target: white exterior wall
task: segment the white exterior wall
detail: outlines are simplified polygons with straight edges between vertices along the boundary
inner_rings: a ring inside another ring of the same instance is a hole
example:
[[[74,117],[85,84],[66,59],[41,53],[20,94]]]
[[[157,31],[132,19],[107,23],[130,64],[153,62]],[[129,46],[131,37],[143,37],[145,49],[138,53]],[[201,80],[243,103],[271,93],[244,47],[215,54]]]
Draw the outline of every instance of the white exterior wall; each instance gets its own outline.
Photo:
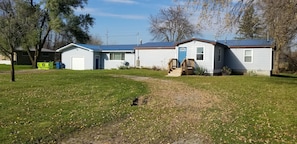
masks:
[[[233,70],[239,72],[251,72],[263,75],[270,75],[272,68],[272,48],[233,48],[227,51],[226,50],[226,55],[225,64]],[[252,62],[244,62],[244,54],[245,50],[252,50]]]
[[[125,61],[129,63],[129,67],[135,67],[135,53],[125,53]]]
[[[177,58],[175,49],[136,49],[135,52],[135,60],[137,61],[139,57],[139,59],[140,65],[138,66],[142,67],[146,67],[150,68],[154,66],[155,66],[162,69],[167,69],[169,60],[173,58]]]
[[[212,75],[214,72],[214,45],[212,44],[207,43],[193,40],[193,41],[187,43],[181,44],[176,47],[176,54],[178,58],[178,47],[187,47],[187,58],[191,58],[195,60],[195,61],[198,66],[206,69],[208,73]],[[203,47],[204,49],[204,60],[196,60],[197,48],[198,47]]]
[[[8,58],[2,54],[0,54],[0,64],[12,65],[11,64],[11,62],[9,58]],[[14,56],[14,61],[17,61],[17,54],[15,51]]]
[[[72,69],[72,58],[84,58],[84,70],[90,70],[94,68],[94,52],[79,48],[75,47],[74,47],[70,49],[63,52],[62,52],[61,56],[62,62],[63,63],[65,64],[65,68],[68,69]]]
[[[4,64],[9,65],[11,64],[10,60],[0,60],[0,64]]]
[[[103,60],[100,62],[103,62],[103,64],[101,64],[101,68],[104,69],[116,69],[120,67],[120,66],[124,66],[124,63],[127,62],[128,62],[130,67],[133,67],[134,65],[134,60],[135,62],[134,55],[135,57],[134,53],[125,53],[125,60],[110,60],[110,53],[102,53],[102,55],[101,55]]]

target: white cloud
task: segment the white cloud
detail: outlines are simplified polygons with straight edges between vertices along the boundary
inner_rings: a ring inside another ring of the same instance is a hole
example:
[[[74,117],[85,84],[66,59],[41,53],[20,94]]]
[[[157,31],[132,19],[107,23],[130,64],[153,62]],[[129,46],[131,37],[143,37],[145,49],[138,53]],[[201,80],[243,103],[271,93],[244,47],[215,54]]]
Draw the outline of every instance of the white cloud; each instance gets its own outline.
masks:
[[[90,14],[98,12],[97,11],[97,9],[93,8],[86,7],[82,9],[80,8],[74,9],[75,12],[80,14],[84,14],[89,13]]]
[[[103,0],[106,2],[118,3],[131,4],[137,4],[137,2],[133,0]]]
[[[124,19],[136,19],[134,20],[138,19],[140,20],[143,19],[147,19],[147,18],[146,16],[138,15],[123,14],[108,13],[104,12],[99,12],[92,15],[100,16],[111,17],[112,17]]]
[[[124,19],[131,19],[138,20],[136,19],[140,20],[147,19],[147,16],[140,15],[126,14],[121,14],[111,13],[100,11],[101,10],[94,8],[90,8],[86,7],[82,9],[79,9],[81,8],[75,9],[75,11],[76,13],[81,14],[91,14],[91,16],[97,16],[108,17],[112,17]]]

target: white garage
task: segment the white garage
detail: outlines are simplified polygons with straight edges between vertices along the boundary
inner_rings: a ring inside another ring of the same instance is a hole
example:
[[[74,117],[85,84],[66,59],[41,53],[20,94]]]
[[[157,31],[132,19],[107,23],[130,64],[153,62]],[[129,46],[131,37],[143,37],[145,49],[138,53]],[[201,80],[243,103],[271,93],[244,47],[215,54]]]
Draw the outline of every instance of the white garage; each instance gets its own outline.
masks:
[[[128,66],[133,67],[134,67],[135,58],[134,51],[134,47],[137,45],[99,45],[77,44],[71,43],[55,51],[60,52],[61,52],[61,61],[65,66],[66,69],[79,70],[83,70],[106,69],[115,69],[128,64]]]
[[[65,69],[80,70],[91,70],[96,68],[96,63],[95,58],[96,60],[96,55],[100,55],[100,51],[99,46],[89,45],[86,47],[82,44],[76,44],[72,43],[70,44],[65,46],[57,50],[57,52],[61,52],[61,62],[65,65]]]

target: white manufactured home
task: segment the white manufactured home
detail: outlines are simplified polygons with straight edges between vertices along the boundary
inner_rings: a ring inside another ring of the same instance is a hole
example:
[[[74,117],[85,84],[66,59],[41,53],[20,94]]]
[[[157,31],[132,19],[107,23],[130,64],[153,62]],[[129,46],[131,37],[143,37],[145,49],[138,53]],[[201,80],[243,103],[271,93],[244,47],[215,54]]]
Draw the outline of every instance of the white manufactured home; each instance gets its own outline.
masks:
[[[109,69],[118,68],[121,66],[142,67],[146,67],[150,68],[154,67],[171,70],[180,68],[180,73],[187,72],[184,68],[187,67],[193,69],[199,67],[205,69],[206,74],[213,75],[220,74],[223,67],[226,66],[232,69],[233,72],[240,73],[252,72],[264,75],[270,75],[272,70],[273,50],[272,41],[262,40],[235,40],[213,41],[194,38],[180,42],[151,42],[138,45],[121,45],[99,46],[80,44],[70,44],[57,50],[58,52],[62,52],[62,61],[65,65],[67,69],[83,70],[90,69]]]

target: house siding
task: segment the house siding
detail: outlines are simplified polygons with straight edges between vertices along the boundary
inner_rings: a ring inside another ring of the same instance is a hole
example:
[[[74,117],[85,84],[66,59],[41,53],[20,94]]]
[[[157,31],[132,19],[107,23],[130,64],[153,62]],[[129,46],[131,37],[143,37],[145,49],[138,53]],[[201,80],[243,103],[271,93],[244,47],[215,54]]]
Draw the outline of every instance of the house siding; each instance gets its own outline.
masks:
[[[0,52],[0,64],[4,64],[9,65],[11,64],[10,59],[4,55],[3,56]],[[14,59],[15,61],[16,59],[16,55]]]
[[[226,51],[225,55],[226,59],[225,60],[225,64],[232,69],[232,71],[236,72],[241,73],[251,72],[263,75],[269,75],[271,74],[272,64],[272,48],[231,48],[230,50]],[[252,62],[244,62],[244,51],[247,50],[252,50]]]
[[[135,61],[134,57],[134,53],[125,53],[125,60],[110,60],[110,53],[102,53],[101,56],[101,63],[102,61],[101,68],[104,69],[116,69],[120,67],[120,66],[124,66],[124,63],[127,62],[128,62],[130,67],[134,67],[134,61]]]
[[[135,57],[136,61],[139,60],[139,66],[142,67],[146,67],[151,68],[155,66],[162,69],[167,69],[169,60],[176,57],[176,53],[175,49],[136,49],[135,51],[136,55]]]
[[[72,58],[84,58],[84,70],[89,70],[93,69],[94,65],[94,52],[92,51],[90,51],[76,47],[73,47],[69,50],[65,51],[61,54],[62,62],[65,64],[65,68],[68,69],[72,69]]]
[[[178,56],[178,47],[187,47],[187,58],[190,58],[195,60],[197,66],[198,66],[207,70],[207,74],[208,72],[211,76],[214,72],[214,45],[209,43],[202,42],[194,40],[193,41],[176,46],[176,53]],[[197,47],[203,47],[204,49],[204,60],[196,60]]]
[[[135,67],[135,54],[133,53],[125,53],[125,61],[129,63],[129,67]]]

